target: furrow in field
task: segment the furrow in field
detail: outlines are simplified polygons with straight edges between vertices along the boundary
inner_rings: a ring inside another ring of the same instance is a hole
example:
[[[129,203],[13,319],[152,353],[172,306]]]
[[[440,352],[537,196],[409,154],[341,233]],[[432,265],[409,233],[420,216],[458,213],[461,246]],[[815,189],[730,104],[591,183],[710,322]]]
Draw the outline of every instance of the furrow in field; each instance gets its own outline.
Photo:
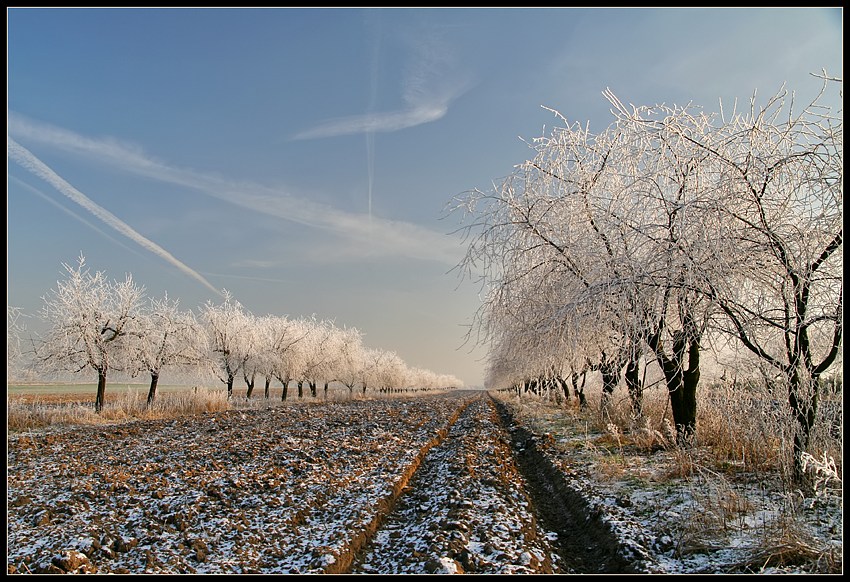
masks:
[[[551,534],[540,527],[531,508],[523,480],[515,464],[508,439],[488,398],[479,397],[466,407],[441,443],[430,450],[400,498],[369,542],[356,557],[350,569],[352,573],[401,574],[441,573],[550,573],[563,571],[551,544]]]

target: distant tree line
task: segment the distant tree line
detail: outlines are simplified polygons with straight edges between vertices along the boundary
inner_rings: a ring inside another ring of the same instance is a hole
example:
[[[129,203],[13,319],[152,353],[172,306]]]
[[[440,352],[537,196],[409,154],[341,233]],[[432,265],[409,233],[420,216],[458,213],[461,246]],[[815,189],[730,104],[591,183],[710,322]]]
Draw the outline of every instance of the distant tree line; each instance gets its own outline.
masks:
[[[302,399],[306,386],[315,399],[320,385],[326,397],[330,383],[342,383],[350,393],[367,394],[367,389],[385,393],[418,390],[436,390],[462,387],[462,382],[454,377],[407,365],[395,352],[364,346],[361,332],[315,316],[294,318],[275,315],[256,316],[249,312],[225,289],[220,302],[209,301],[195,312],[181,309],[177,299],[146,297],[145,289],[127,275],[124,280],[109,280],[102,271],[90,272],[82,254],[75,265],[63,264],[66,276],[46,295],[39,316],[48,326],[43,336],[31,336],[30,365],[40,373],[93,371],[97,376],[95,411],[102,412],[109,372],[114,371],[149,377],[148,405],[154,402],[160,377],[169,369],[210,371],[226,386],[228,398],[233,396],[234,383],[245,381],[247,399],[253,398],[256,382],[263,384],[263,397],[269,399],[272,382],[281,383],[281,399],[286,401],[290,384],[297,388],[297,396]],[[25,329],[20,308],[7,307],[7,366],[21,365],[26,354],[21,344]]]

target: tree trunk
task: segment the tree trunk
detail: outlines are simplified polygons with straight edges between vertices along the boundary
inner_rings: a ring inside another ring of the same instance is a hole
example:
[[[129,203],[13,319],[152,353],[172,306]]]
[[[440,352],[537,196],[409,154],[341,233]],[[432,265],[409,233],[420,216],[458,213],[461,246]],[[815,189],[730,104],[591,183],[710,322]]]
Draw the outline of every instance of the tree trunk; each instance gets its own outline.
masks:
[[[330,383],[326,382],[324,384],[324,398],[326,401],[327,397],[327,396],[329,384]]]
[[[303,380],[298,380],[297,383],[298,394],[298,398],[303,398]]]
[[[605,363],[600,366],[600,371],[602,375],[602,383],[601,412],[604,419],[610,419],[613,393],[619,381],[620,375],[620,366],[614,363]]]
[[[696,391],[700,375],[699,364],[699,346],[697,340],[688,341],[689,367],[685,371],[684,364],[684,340],[678,339],[674,343],[673,356],[668,358],[660,351],[655,351],[663,372],[669,395],[678,444],[684,446],[690,444],[696,432]]]
[[[566,401],[570,402],[571,398],[570,394],[569,385],[565,379],[559,375],[555,377],[555,380],[560,387],[564,395]]]
[[[673,342],[671,356],[667,356],[661,341],[664,325],[662,321],[654,332],[647,338],[647,342],[654,353],[663,373],[668,391],[676,433],[677,443],[681,446],[690,446],[696,433],[696,393],[700,375],[700,336],[690,316],[686,315],[681,329],[672,335]],[[685,369],[686,357],[688,365]]]
[[[794,370],[789,380],[789,405],[796,423],[793,441],[793,476],[796,483],[804,483],[805,474],[803,468],[803,453],[807,452],[816,416],[819,398],[819,392],[818,379],[804,372],[800,375],[799,370]]]
[[[586,370],[580,374],[574,371],[571,375],[571,379],[573,386],[574,395],[578,398],[579,402],[580,410],[585,410],[587,407],[586,397],[584,393],[584,389],[586,380]],[[582,379],[580,388],[578,381],[579,376]]]
[[[158,381],[159,375],[155,373],[151,373],[151,379],[148,397],[147,398],[147,407],[151,407],[153,403],[155,398]]]
[[[229,374],[227,378],[227,399],[229,400],[232,398],[234,378],[233,374]]]
[[[106,378],[106,370],[98,370],[98,381],[96,397],[95,408],[96,413],[100,413],[102,412],[105,400]]]
[[[308,382],[310,390],[311,396],[314,398],[318,397],[317,396],[317,385],[316,381],[312,381]]]
[[[282,390],[281,401],[285,401],[287,398],[289,379],[285,379],[287,380],[281,380],[282,386]]]
[[[689,357],[688,368],[684,371],[683,378],[683,391],[681,401],[680,419],[681,423],[684,428],[684,437],[690,439],[696,434],[697,416],[697,405],[696,394],[700,376],[700,366],[699,362],[700,350],[698,340],[694,340],[690,343],[689,350]]]
[[[639,373],[639,358],[633,358],[628,361],[624,374],[624,378],[630,398],[632,413],[632,418],[635,420],[641,419],[642,415],[643,384],[641,381]]]
[[[271,377],[266,375],[265,380],[264,393],[264,397],[267,401],[270,397],[270,389]]]
[[[246,382],[247,390],[246,395],[246,399],[250,399],[252,395],[254,389],[255,383],[255,376],[253,373],[249,379],[246,374],[244,377]]]
[[[667,386],[670,398],[672,412],[677,434],[677,440],[680,445],[687,445],[695,434],[696,430],[696,390],[699,374],[686,373],[676,373],[667,379]]]

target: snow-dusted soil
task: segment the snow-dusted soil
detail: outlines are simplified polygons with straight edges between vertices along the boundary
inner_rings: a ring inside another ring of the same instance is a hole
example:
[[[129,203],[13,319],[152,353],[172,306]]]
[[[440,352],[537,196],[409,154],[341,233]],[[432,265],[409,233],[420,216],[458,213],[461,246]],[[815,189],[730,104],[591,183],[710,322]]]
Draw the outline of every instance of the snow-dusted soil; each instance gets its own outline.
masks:
[[[649,504],[656,518],[665,511],[682,513],[680,506],[658,507],[671,502],[669,492],[652,497],[655,486],[616,489],[611,482],[595,483],[587,458],[569,456],[570,447],[556,446],[562,438],[543,433],[506,401],[481,392],[461,392],[430,396],[288,405],[213,413],[176,419],[14,434],[7,438],[7,573],[95,572],[102,573],[558,573],[711,571],[711,561],[672,560],[667,520],[650,521],[638,505]]]
[[[321,572],[345,551],[350,537],[372,520],[382,501],[392,496],[395,484],[464,403],[464,399],[434,397],[275,407],[264,410],[235,410],[165,421],[144,421],[109,427],[85,427],[54,433],[9,436],[8,443],[8,570],[41,572],[74,569],[102,572],[169,573]]]
[[[441,572],[494,573],[552,573],[566,570],[551,542],[557,539],[555,532],[547,532],[536,522],[523,480],[514,461],[509,441],[489,398],[478,398],[469,404],[449,431],[445,439],[431,450],[409,483],[405,491],[353,568],[352,573],[409,573],[416,574]]]
[[[777,474],[766,472],[750,473],[731,467],[721,471],[707,449],[678,450],[653,447],[649,450],[621,444],[612,435],[590,432],[581,417],[561,407],[500,394],[495,396],[500,408],[512,411],[518,451],[531,450],[531,454],[519,452],[520,465],[526,456],[533,460],[533,474],[542,475],[545,486],[559,492],[558,503],[577,520],[582,516],[605,525],[593,531],[609,530],[615,537],[614,547],[605,547],[611,540],[603,535],[596,537],[597,560],[623,560],[599,570],[684,574],[706,573],[763,574],[843,573],[843,502],[841,480],[825,479],[815,492],[791,488]],[[681,474],[683,465],[690,469],[686,475]]]

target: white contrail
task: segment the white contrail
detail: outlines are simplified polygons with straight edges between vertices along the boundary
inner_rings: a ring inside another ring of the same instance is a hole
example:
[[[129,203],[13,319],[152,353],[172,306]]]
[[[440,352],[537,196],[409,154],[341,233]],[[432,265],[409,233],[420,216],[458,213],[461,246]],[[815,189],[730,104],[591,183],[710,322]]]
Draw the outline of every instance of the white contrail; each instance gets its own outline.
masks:
[[[9,179],[17,183],[22,187],[28,190],[52,205],[111,241],[116,244],[138,256],[143,256],[135,249],[130,247],[120,240],[115,238],[94,224],[70,209],[65,207],[38,189],[14,176],[9,175]]]
[[[372,200],[374,180],[374,145],[375,137],[374,132],[368,132],[366,135],[367,157],[368,192],[368,213],[370,232],[372,229]]]
[[[60,192],[90,212],[105,223],[143,247],[164,259],[201,283],[216,294],[221,296],[221,292],[201,275],[180,261],[163,248],[140,234],[107,210],[98,205],[62,178],[29,151],[7,135],[7,154],[22,167],[50,184]]]
[[[375,37],[375,41],[373,45],[371,75],[370,94],[368,108],[369,114],[373,113],[376,106],[378,82],[380,49],[380,11],[378,11],[376,21],[377,31]],[[372,229],[372,201],[374,182],[374,161],[375,131],[366,131],[367,167],[368,189],[368,208],[369,224],[370,232]]]

